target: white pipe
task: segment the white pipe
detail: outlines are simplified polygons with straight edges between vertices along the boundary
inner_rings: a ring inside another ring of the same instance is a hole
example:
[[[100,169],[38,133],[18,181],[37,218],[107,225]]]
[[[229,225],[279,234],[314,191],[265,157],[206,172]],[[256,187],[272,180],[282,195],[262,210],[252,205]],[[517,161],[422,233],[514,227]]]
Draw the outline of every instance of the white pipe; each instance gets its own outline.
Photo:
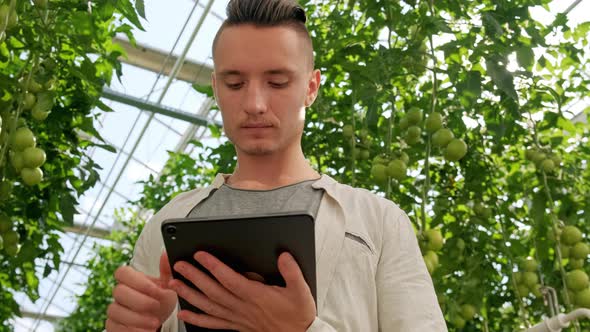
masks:
[[[581,318],[586,318],[590,319],[590,310],[588,309],[583,308],[579,308],[565,315],[565,320],[568,322]]]
[[[563,314],[561,313],[553,317],[549,318],[542,322],[524,331],[527,332],[561,332],[563,328],[569,327],[570,322],[574,321],[580,318],[590,318],[590,309],[579,308],[567,314]]]
[[[551,318],[549,318],[542,322],[524,331],[527,332],[561,332],[563,328],[570,326],[569,320],[565,320],[566,314],[559,314]]]

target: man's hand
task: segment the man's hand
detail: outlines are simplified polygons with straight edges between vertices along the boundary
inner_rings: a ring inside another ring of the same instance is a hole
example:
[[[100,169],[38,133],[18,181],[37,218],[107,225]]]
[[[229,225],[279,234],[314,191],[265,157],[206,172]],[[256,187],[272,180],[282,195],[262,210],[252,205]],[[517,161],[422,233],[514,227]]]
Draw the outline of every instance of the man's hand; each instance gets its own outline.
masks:
[[[160,260],[160,278],[153,278],[128,266],[122,266],[116,270],[115,277],[118,282],[113,291],[114,302],[109,305],[107,313],[106,330],[110,332],[127,331],[156,331],[171,314],[176,307],[177,297],[175,292],[166,287],[172,277],[167,255],[163,253]]]
[[[180,280],[171,280],[169,286],[177,292],[179,296],[205,312],[201,314],[183,310],[177,316],[185,322],[198,326],[213,329],[228,329],[246,332],[254,331],[259,332],[275,331],[294,332],[304,332],[311,325],[316,315],[316,309],[314,299],[298,265],[290,254],[284,253],[279,256],[278,263],[279,270],[286,283],[286,287],[270,286],[254,280],[249,279],[230,268],[213,256],[205,252],[197,252],[194,256],[195,260],[214,275],[215,280],[193,266],[186,262],[179,262],[174,265],[174,269],[195,285],[201,292],[189,287]]]

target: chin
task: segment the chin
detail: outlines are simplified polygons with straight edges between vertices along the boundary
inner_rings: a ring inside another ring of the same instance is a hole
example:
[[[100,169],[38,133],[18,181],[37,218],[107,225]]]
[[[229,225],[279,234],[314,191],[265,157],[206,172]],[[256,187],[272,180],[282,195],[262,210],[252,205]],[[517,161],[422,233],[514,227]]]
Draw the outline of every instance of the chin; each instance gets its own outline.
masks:
[[[242,153],[253,156],[264,156],[273,154],[276,150],[276,148],[274,145],[266,144],[246,144],[248,145],[244,145],[238,146],[238,148]]]

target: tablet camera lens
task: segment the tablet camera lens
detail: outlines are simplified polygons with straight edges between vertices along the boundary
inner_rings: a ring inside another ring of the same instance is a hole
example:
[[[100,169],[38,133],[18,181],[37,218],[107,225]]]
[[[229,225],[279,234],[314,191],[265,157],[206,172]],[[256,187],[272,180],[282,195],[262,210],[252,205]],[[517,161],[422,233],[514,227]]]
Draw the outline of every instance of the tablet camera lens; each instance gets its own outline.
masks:
[[[171,226],[167,227],[167,233],[170,234],[175,234],[176,232],[176,227],[174,226]]]

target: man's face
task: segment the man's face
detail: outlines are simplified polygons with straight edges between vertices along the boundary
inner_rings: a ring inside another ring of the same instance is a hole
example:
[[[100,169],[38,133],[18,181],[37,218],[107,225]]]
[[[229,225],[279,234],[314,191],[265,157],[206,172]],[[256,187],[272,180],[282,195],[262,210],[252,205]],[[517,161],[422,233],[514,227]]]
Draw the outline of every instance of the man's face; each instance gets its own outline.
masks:
[[[215,52],[215,68],[212,79],[213,87],[222,115],[225,133],[234,144],[239,152],[251,155],[260,155],[271,154],[299,147],[304,125],[305,107],[311,105],[316,98],[320,77],[319,71],[314,71],[308,59],[309,50],[303,38],[291,27],[269,27],[259,28],[248,24],[224,28],[218,40]]]

